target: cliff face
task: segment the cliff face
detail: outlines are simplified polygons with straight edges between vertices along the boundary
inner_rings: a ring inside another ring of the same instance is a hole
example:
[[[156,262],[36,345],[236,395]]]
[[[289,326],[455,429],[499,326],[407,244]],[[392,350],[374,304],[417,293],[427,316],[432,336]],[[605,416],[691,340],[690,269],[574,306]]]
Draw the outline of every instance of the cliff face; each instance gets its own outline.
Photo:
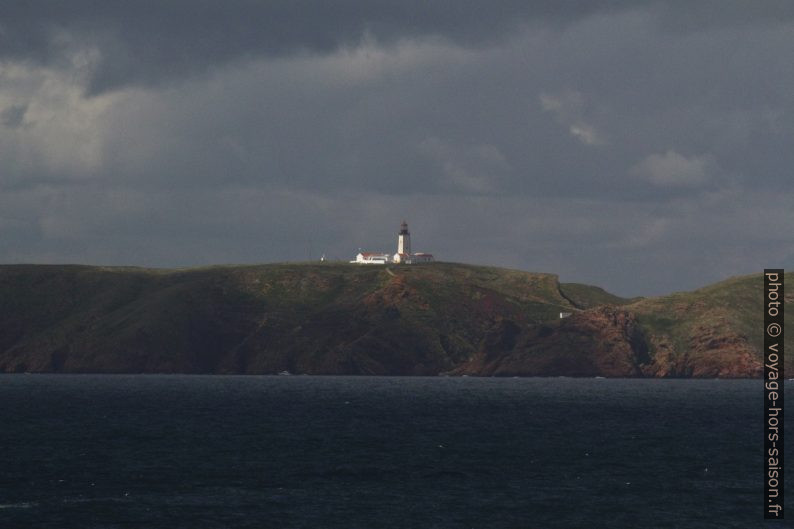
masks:
[[[698,329],[691,338],[686,349],[678,350],[672,347],[667,337],[650,334],[640,325],[635,314],[624,308],[606,306],[576,313],[558,323],[547,323],[522,330],[511,322],[500,322],[484,339],[479,352],[471,359],[453,370],[452,374],[496,376],[559,376],[650,377],[675,377],[740,378],[761,376],[763,369],[759,350],[750,345],[745,337],[733,332],[715,333],[713,329]]]
[[[650,363],[647,343],[633,315],[625,310],[610,305],[576,313],[567,318],[522,329],[511,322],[500,322],[484,339],[479,352],[470,360],[454,370],[455,374],[494,375],[501,376],[591,376],[630,377],[644,376],[643,367]]]
[[[492,376],[747,377],[761,375],[761,277],[738,278],[697,291],[659,298],[624,300],[591,286],[559,284],[555,275],[434,262],[424,265],[382,267],[333,264],[275,265],[207,268],[180,271],[61,266],[0,266],[0,372],[83,372],[276,373],[410,375],[462,374]],[[574,313],[560,321],[559,312]]]

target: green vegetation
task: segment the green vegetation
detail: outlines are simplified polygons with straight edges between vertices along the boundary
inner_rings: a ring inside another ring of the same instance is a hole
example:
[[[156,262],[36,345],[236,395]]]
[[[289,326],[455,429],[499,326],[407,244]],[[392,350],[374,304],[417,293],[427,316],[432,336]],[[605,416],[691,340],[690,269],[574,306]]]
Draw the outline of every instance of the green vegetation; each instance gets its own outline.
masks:
[[[529,324],[555,317],[558,310],[570,310],[570,304],[558,294],[555,276],[472,266],[440,263],[406,266],[361,266],[344,263],[292,263],[249,266],[221,266],[176,270],[74,266],[0,266],[0,371],[154,372],[269,372],[434,374],[453,367],[475,352],[486,328],[499,318],[510,317]]]
[[[759,360],[763,344],[763,278],[761,273],[733,278],[690,292],[682,292],[660,297],[638,300],[626,308],[636,314],[646,332],[656,337],[656,344],[665,343],[671,345],[677,359],[693,353],[722,350],[724,354],[732,349],[751,350]],[[785,346],[787,359],[791,355],[794,344],[794,333],[789,332],[786,336]],[[788,273],[785,279],[790,283],[794,278],[794,274]],[[793,299],[790,294],[786,301]]]
[[[576,307],[582,309],[587,309],[602,305],[624,305],[636,301],[641,298],[626,299],[612,294],[599,287],[584,284],[572,283],[560,283],[559,287],[562,295],[567,299]]]

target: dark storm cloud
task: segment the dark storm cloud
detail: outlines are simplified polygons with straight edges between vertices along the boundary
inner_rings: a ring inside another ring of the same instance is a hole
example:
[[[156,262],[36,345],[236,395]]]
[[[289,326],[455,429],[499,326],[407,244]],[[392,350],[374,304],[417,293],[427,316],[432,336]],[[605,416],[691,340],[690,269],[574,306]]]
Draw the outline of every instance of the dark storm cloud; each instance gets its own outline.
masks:
[[[432,251],[442,259],[560,273],[564,280],[595,283],[624,295],[653,294],[699,286],[731,275],[794,262],[794,184],[792,180],[794,123],[793,2],[684,1],[614,2],[359,1],[209,2],[119,2],[74,0],[69,2],[0,2],[0,262],[71,262],[165,266],[351,257],[359,247],[390,251],[399,219],[408,218],[418,250]],[[781,227],[772,237],[765,223]]]
[[[499,40],[527,23],[565,25],[592,14],[636,8],[637,3],[624,0],[546,0],[529,2],[524,0],[430,0],[375,1],[343,0],[334,1],[314,0],[233,1],[199,2],[191,0],[156,0],[140,1],[106,0],[73,0],[67,2],[45,1],[9,1],[0,6],[0,57],[49,64],[68,61],[68,51],[74,47],[89,47],[99,51],[100,58],[89,80],[88,93],[96,94],[129,84],[152,84],[199,72],[227,62],[264,55],[275,56],[299,52],[323,53],[358,44],[365,36],[381,43],[416,37],[442,37],[462,46],[475,46]],[[663,23],[675,29],[688,29],[723,23],[747,23],[755,20],[774,21],[794,17],[794,5],[785,1],[746,2],[713,0],[653,2],[644,6],[658,13]]]
[[[792,20],[794,16],[794,4],[788,0],[763,0],[751,2],[744,0],[660,0],[646,3],[658,16],[662,27],[668,31],[682,33],[717,27],[748,27],[773,24]],[[634,4],[641,5],[641,1]]]
[[[196,2],[191,0],[143,1],[74,0],[67,2],[6,2],[0,9],[0,56],[44,63],[63,61],[63,51],[71,44],[97,47],[103,56],[91,82],[89,91],[96,93],[130,83],[153,83],[245,57],[305,52],[323,53],[359,43],[365,35],[384,43],[417,36],[438,36],[469,45],[497,39],[530,19],[569,20],[597,11],[617,7],[626,2],[610,1],[583,2],[552,0],[533,2],[505,0],[486,3],[471,0],[463,1],[338,1],[308,0]]]

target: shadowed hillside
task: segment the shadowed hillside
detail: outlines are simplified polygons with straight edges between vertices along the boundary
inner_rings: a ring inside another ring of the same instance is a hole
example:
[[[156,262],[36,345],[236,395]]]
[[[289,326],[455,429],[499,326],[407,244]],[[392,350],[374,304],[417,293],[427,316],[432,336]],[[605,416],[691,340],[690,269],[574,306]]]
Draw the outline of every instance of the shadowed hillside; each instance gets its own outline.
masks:
[[[72,266],[0,265],[0,372],[91,372],[272,373],[434,375],[441,373],[483,375],[662,376],[756,376],[760,367],[761,327],[761,275],[732,279],[697,291],[658,298],[626,300],[585,284],[560,284],[554,275],[449,263],[391,266],[316,263],[217,267],[177,270]],[[560,321],[559,312],[572,312],[572,316]]]

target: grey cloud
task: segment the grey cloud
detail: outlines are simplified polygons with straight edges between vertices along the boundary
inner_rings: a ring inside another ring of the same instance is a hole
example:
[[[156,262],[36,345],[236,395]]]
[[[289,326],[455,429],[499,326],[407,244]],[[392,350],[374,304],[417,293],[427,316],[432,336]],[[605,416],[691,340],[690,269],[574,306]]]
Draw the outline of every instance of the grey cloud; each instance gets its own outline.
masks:
[[[356,46],[366,37],[384,44],[417,37],[441,37],[463,46],[477,46],[502,40],[527,24],[564,26],[591,15],[640,10],[638,3],[627,0],[544,0],[540,1],[500,0],[485,3],[477,0],[358,1],[354,0],[295,2],[291,0],[204,2],[173,0],[131,2],[120,0],[77,0],[63,2],[41,1],[4,3],[0,9],[0,57],[44,64],[68,64],[74,49],[94,49],[100,52],[88,83],[88,93],[95,94],[132,84],[150,85],[203,72],[215,66],[253,57],[304,53],[330,53],[344,46]],[[769,0],[753,2],[701,0],[697,1],[660,0],[644,4],[641,8],[655,14],[665,26],[686,31],[723,24],[774,23],[794,17],[794,8],[790,2]]]
[[[757,83],[741,77],[779,36],[767,31],[724,68],[703,67],[714,61],[717,47],[731,35],[717,35],[711,45],[699,37],[684,41],[651,32],[644,17],[625,14],[584,22],[561,35],[530,31],[510,39],[500,48],[462,51],[454,46],[422,41],[384,48],[374,44],[362,45],[360,51],[256,62],[220,72],[173,89],[135,92],[118,97],[99,124],[106,173],[113,178],[148,180],[154,185],[221,185],[264,181],[333,192],[355,188],[385,193],[499,193],[541,196],[613,196],[658,200],[660,187],[631,175],[631,168],[653,153],[712,153],[716,164],[765,185],[768,179],[758,178],[759,166],[771,175],[792,156],[780,147],[794,127],[786,108],[792,103],[790,94],[770,92],[757,101],[744,97]],[[611,143],[592,149],[569,129],[584,124]],[[494,149],[506,164],[485,166],[482,158],[466,152],[479,146]],[[544,95],[564,100],[569,110],[545,111],[539,103]],[[429,138],[446,147],[431,156],[421,144]],[[786,70],[778,64],[775,86],[786,86]],[[747,144],[765,156],[757,158],[744,155]],[[454,185],[454,174],[469,185]],[[681,193],[668,185],[669,197]]]
[[[27,109],[27,105],[11,105],[0,111],[0,123],[9,128],[15,128],[21,125],[24,119]]]
[[[668,187],[679,187],[690,188],[703,186],[708,183],[717,169],[713,157],[709,155],[705,155],[686,157],[673,150],[669,150],[662,154],[651,154],[636,165],[630,170],[632,174],[644,179],[657,186]]]
[[[725,28],[750,27],[789,22],[794,18],[794,4],[787,0],[764,0],[753,2],[742,0],[665,0],[648,3],[658,18],[660,26],[667,31],[679,34],[711,28]]]
[[[485,144],[480,144],[468,146],[451,145],[450,143],[435,137],[430,137],[422,141],[419,146],[420,151],[428,156],[437,167],[436,171],[440,178],[439,184],[442,189],[454,191],[471,192],[481,194],[493,193],[500,189],[504,178],[511,170],[510,164],[496,146]]]
[[[261,55],[277,56],[302,52],[327,53],[345,46],[356,46],[367,36],[383,43],[424,36],[445,38],[462,45],[474,45],[499,39],[531,20],[571,21],[591,13],[619,8],[628,2],[604,0],[583,3],[570,0],[547,0],[536,2],[501,0],[492,2],[439,0],[430,1],[414,0],[398,2],[341,0],[336,2],[277,0],[266,2],[237,1],[201,3],[186,0],[152,1],[143,2],[77,0],[70,2],[11,2],[0,7],[0,57],[46,63],[68,62],[64,55],[72,47],[97,48],[101,56],[89,85],[89,93],[98,93],[129,84],[150,84],[206,70],[212,66]]]
[[[72,262],[166,266],[350,257],[358,247],[391,250],[398,221],[408,219],[418,248],[444,259],[560,273],[563,280],[596,283],[625,295],[651,294],[696,287],[729,275],[792,262],[792,244],[794,99],[793,26],[784,4],[746,4],[741,17],[736,3],[687,2],[619,3],[454,3],[421,3],[366,2],[231,4],[82,2],[3,4],[0,41],[0,262]],[[687,19],[709,6],[717,20]],[[781,229],[772,234],[764,226],[771,218]]]
[[[566,128],[571,136],[576,138],[585,145],[598,146],[605,145],[607,141],[606,137],[592,125],[585,121],[585,103],[581,92],[566,90],[559,94],[541,94],[539,99],[543,110],[554,114],[558,122]]]

